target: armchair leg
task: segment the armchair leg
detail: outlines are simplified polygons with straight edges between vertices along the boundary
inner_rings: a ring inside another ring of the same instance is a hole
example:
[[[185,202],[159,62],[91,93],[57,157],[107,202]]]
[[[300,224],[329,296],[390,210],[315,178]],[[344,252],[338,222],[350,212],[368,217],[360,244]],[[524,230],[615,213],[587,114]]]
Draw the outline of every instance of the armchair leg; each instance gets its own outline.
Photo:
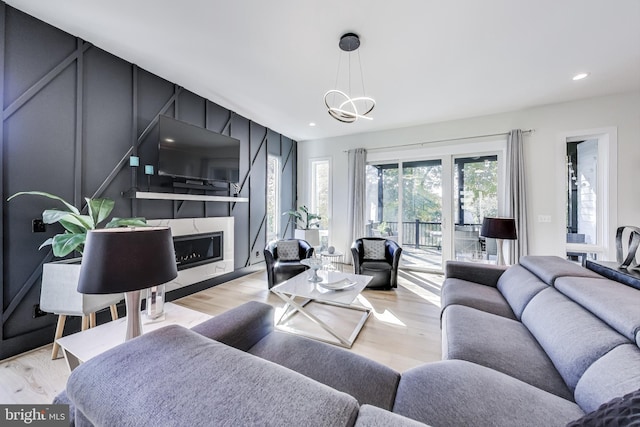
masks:
[[[82,318],[82,323],[81,330],[83,331],[88,329],[89,325],[89,316],[87,315],[83,315]]]
[[[94,312],[89,314],[89,328],[94,328],[96,325],[96,313]]]
[[[117,310],[117,306],[115,305],[110,305],[111,316],[112,320],[116,320],[119,318]]]
[[[66,315],[60,314],[58,317],[56,329],[55,333],[51,358],[53,360],[57,358],[59,349],[59,346],[56,341],[62,337],[63,332],[66,320]]]

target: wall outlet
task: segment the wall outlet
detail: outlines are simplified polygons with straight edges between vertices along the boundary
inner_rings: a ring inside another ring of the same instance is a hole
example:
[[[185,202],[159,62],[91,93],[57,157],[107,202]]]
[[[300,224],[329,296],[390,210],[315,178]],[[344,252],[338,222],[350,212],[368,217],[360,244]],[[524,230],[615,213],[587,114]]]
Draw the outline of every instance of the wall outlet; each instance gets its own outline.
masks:
[[[33,233],[37,233],[46,232],[46,225],[43,221],[42,219],[33,219],[32,222],[32,231]]]
[[[538,215],[538,222],[541,223],[551,223],[551,215]]]
[[[46,316],[48,313],[41,310],[39,304],[34,304],[33,309],[33,314],[32,316],[34,319],[40,317]]]

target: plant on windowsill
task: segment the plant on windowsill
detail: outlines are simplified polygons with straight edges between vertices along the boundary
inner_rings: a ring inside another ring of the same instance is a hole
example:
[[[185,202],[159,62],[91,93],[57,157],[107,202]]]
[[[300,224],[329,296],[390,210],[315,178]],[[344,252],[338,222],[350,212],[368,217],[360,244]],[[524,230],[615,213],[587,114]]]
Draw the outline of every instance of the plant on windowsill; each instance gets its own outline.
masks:
[[[296,227],[294,234],[296,239],[306,240],[310,245],[315,247],[320,245],[319,231],[321,216],[317,214],[310,213],[308,208],[304,205],[296,210],[291,210],[282,214],[285,215],[289,215],[289,219]]]
[[[81,264],[81,258],[73,258],[43,264],[42,281],[40,297],[40,310],[59,315],[54,341],[52,359],[57,358],[58,346],[55,340],[62,336],[67,315],[83,316],[82,328],[86,330],[94,312],[110,306],[113,320],[117,318],[116,304],[122,299],[122,294],[96,295],[80,294],[77,290]],[[65,231],[52,237],[41,244],[39,249],[51,245],[54,256],[64,257],[75,251],[82,254],[88,231],[96,228],[107,219],[114,207],[115,201],[108,199],[92,199],[86,198],[88,215],[82,215],[79,209],[57,196],[48,193],[36,191],[18,192],[7,199],[9,201],[16,197],[23,195],[41,196],[61,202],[67,209],[46,209],[42,215],[44,224],[60,223]],[[146,220],[142,218],[114,218],[106,224],[105,229],[124,226],[146,226]]]

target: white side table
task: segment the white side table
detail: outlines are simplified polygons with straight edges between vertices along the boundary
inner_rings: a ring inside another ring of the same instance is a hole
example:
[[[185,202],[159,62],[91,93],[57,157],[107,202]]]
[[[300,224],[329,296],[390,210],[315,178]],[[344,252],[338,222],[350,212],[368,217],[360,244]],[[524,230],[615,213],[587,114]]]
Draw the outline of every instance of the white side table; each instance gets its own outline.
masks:
[[[125,317],[73,334],[55,340],[61,347],[70,372],[80,364],[124,342],[125,340],[127,318]],[[146,320],[145,314],[141,313],[143,334],[169,325],[174,324],[190,328],[211,318],[212,316],[171,303],[165,303],[164,308],[165,314],[164,318],[154,321]]]
[[[332,270],[343,272],[344,258],[344,253],[335,250],[332,254],[327,251],[321,251],[320,255],[322,259],[328,259],[330,263],[327,267],[327,269]]]

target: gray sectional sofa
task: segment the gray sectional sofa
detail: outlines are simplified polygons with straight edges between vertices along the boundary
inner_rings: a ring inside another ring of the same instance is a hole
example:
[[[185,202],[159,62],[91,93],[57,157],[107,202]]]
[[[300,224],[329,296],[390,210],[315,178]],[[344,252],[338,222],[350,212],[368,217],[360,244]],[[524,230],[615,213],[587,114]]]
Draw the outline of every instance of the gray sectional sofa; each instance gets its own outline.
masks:
[[[555,257],[523,257],[519,265],[508,268],[453,262],[448,264],[442,296],[442,342],[444,361],[426,364],[400,373],[344,349],[274,330],[272,306],[255,302],[242,305],[189,330],[174,325],[144,335],[91,359],[72,372],[65,391],[58,396],[55,403],[70,403],[77,426],[196,426],[200,425],[413,426],[428,424],[434,426],[561,426],[579,418],[611,399],[640,388],[640,352],[636,340],[640,338],[640,292]]]

